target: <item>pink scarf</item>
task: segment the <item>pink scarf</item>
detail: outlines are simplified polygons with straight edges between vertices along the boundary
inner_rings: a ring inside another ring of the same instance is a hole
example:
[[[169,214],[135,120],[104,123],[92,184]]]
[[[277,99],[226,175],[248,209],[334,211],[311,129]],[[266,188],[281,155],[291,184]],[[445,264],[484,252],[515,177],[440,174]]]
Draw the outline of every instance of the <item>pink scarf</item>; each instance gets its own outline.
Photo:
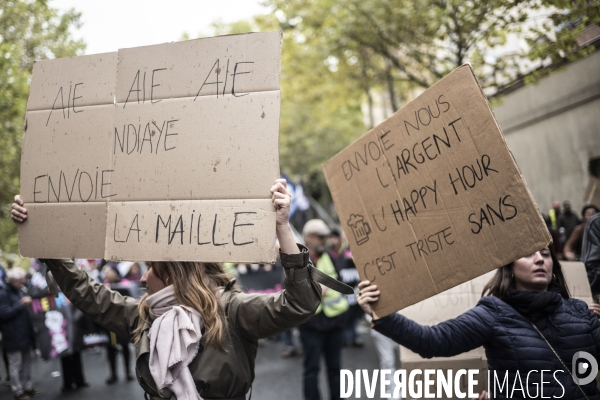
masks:
[[[174,394],[178,400],[203,400],[197,391],[191,372],[190,373],[188,366],[197,355],[201,338],[202,318],[198,311],[189,307],[178,304],[174,291],[174,287],[170,285],[145,299],[150,307],[150,317],[153,321],[149,334],[150,342],[150,356],[149,361],[151,374],[156,384],[160,395],[167,398]]]

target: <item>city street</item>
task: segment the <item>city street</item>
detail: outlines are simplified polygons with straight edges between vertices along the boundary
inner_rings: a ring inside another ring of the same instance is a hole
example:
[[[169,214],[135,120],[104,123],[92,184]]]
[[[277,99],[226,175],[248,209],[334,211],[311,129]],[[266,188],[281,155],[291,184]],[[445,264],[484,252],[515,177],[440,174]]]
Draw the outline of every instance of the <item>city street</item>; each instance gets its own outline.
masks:
[[[101,400],[143,399],[143,392],[136,381],[130,382],[123,381],[122,358],[118,357],[119,377],[119,382],[108,387],[104,382],[109,374],[105,351],[89,350],[83,353],[84,373],[90,387],[66,394],[61,393],[60,361],[56,359],[46,362],[39,360],[35,360],[33,370],[35,386],[45,394],[35,399],[45,400],[72,399]],[[256,377],[253,387],[252,398],[258,400],[300,400],[302,384],[302,356],[284,359],[280,357],[281,349],[281,343],[272,341],[264,341],[259,349],[256,364]],[[364,348],[347,348],[343,350],[342,362],[343,368],[352,369],[365,369],[372,370],[378,368],[377,356],[366,323],[358,327],[365,344]],[[0,391],[0,399],[11,400],[10,389],[6,386],[1,386]],[[323,395],[326,388],[325,373],[321,368],[320,385]],[[2,366],[2,378],[6,376]]]
[[[476,398],[600,400],[600,73],[600,0],[447,1],[431,0],[222,0],[218,2],[138,0],[0,0],[0,400],[108,400],[148,400],[150,394],[186,400],[472,399]]]

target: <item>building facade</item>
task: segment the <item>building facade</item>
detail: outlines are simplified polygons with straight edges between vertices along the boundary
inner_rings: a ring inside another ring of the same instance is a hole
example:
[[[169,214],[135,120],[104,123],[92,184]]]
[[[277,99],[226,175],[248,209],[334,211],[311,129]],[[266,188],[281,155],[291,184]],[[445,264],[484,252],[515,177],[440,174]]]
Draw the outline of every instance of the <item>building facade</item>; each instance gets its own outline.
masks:
[[[570,64],[533,85],[526,85],[503,96],[499,104],[494,107],[494,114],[505,136],[506,141],[541,211],[546,213],[550,208],[553,200],[563,201],[570,200],[575,211],[579,214],[584,202],[584,195],[590,176],[600,176],[600,50],[591,55]]]

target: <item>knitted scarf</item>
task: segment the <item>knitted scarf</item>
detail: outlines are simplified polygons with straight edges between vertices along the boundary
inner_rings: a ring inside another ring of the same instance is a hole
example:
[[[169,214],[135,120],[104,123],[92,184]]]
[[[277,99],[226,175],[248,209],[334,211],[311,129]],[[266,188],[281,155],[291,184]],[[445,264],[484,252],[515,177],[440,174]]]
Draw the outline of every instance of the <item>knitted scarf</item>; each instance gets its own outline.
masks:
[[[178,304],[174,291],[174,287],[170,285],[156,293],[147,297],[147,302],[150,308],[150,317],[153,321],[149,334],[150,342],[150,354],[149,361],[151,374],[161,396],[169,398],[173,393],[178,400],[202,400],[197,390],[191,373],[188,367],[197,354],[201,337],[202,318],[199,312],[192,308]]]
[[[527,316],[537,312],[545,314],[552,314],[561,303],[563,300],[558,287],[551,287],[545,292],[539,292],[519,290],[509,290],[508,296],[502,300],[511,306],[521,314]]]

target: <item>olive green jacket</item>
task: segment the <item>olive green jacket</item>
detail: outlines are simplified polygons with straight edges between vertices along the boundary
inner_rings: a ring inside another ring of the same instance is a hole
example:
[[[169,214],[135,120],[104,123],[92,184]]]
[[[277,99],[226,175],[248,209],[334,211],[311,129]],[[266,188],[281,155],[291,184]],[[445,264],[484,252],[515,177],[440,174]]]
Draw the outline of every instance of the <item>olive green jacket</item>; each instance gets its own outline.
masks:
[[[215,399],[242,400],[251,387],[254,377],[254,367],[258,344],[258,339],[272,336],[303,323],[313,315],[321,300],[321,290],[319,284],[313,281],[310,270],[311,266],[306,248],[299,246],[304,253],[291,255],[281,253],[281,260],[285,270],[285,290],[272,295],[246,294],[232,289],[233,281],[227,286],[222,296],[222,300],[229,328],[225,338],[225,353],[206,343],[203,336],[198,354],[189,367],[201,397],[206,400]],[[73,304],[99,324],[121,336],[131,339],[133,330],[141,323],[145,323],[142,338],[136,346],[136,375],[139,383],[151,399],[159,399],[155,384],[149,370],[149,344],[148,333],[150,326],[139,318],[138,303],[135,299],[124,296],[93,280],[70,260],[63,259],[57,260],[46,259],[45,262],[62,291]]]

